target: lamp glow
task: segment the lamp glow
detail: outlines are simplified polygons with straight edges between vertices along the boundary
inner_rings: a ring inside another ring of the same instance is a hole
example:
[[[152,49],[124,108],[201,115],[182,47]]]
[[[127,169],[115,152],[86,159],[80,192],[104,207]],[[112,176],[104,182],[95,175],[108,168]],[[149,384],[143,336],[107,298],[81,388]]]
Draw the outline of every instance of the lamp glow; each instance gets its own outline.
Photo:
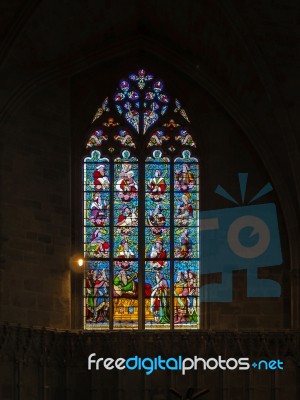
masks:
[[[84,262],[84,260],[82,259],[78,259],[78,263],[79,267],[82,267]]]

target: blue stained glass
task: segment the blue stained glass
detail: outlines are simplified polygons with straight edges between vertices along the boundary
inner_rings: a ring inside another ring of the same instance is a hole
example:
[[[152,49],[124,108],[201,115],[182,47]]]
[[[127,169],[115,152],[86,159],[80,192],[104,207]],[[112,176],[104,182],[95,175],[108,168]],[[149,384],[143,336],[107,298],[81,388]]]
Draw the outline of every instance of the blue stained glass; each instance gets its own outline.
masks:
[[[138,74],[130,74],[129,77],[131,80],[137,82],[139,89],[141,89],[142,90],[145,86],[146,83],[154,78],[153,75],[149,74],[146,75],[146,74],[145,70],[142,69],[138,71]]]
[[[128,92],[128,95],[129,99],[133,100],[137,100],[139,97],[139,96],[138,92],[134,91],[130,91],[132,92]]]
[[[138,326],[138,263],[131,261],[124,261],[122,262],[115,262],[114,265],[113,294],[113,308],[114,328],[123,329],[136,329]]]
[[[90,155],[89,157],[85,157],[84,159],[84,163],[91,163],[100,162],[102,163],[109,162],[108,158],[102,158],[101,156],[101,152],[97,150],[93,150]]]
[[[175,99],[175,104],[176,106],[174,110],[175,113],[179,112],[181,116],[185,119],[190,123],[190,121],[185,110],[181,107],[181,103],[177,100],[179,99]],[[195,147],[194,145],[193,147]]]
[[[118,297],[137,298],[138,290],[138,262],[125,260],[123,261],[118,261],[114,262],[114,285],[113,296]]]
[[[102,123],[102,129],[92,131],[85,148],[104,147],[106,141],[114,141],[117,149],[121,146],[125,147],[121,156],[114,159],[103,158],[98,150],[92,151],[90,157],[84,158],[84,256],[86,260],[85,269],[84,304],[85,329],[109,329],[109,307],[112,307],[113,325],[115,329],[138,329],[138,321],[139,307],[144,306],[146,329],[170,329],[170,296],[174,301],[174,324],[176,329],[194,328],[199,326],[199,259],[200,255],[199,234],[199,170],[198,161],[186,147],[196,147],[189,131],[173,120],[151,131],[147,145],[154,148],[151,157],[146,157],[145,165],[145,175],[140,183],[139,160],[131,156],[128,148],[135,149],[136,145],[133,139],[135,134],[123,125],[120,119],[124,118],[137,132],[145,134],[167,111],[170,104],[170,98],[165,92],[163,82],[141,68],[137,73],[131,75],[120,82],[113,99],[117,112],[121,115],[117,123],[110,117],[107,123]],[[171,160],[160,151],[165,142],[170,140],[166,148],[173,149],[176,140],[178,142],[176,147],[185,146],[181,156],[174,159],[174,173],[171,180]],[[142,293],[138,293],[138,276],[141,260],[137,260],[141,253],[145,261],[144,304],[140,303]],[[175,111],[188,121],[188,118],[179,101],[175,99]],[[142,192],[144,197],[142,201],[144,215],[139,214],[139,202],[140,192],[139,183],[143,184]],[[144,232],[140,232],[138,220],[141,216],[145,218]],[[100,117],[103,112],[108,110],[106,102],[98,113]],[[170,281],[172,275],[174,291],[170,294]],[[111,139],[105,130],[106,126],[112,130]],[[142,241],[145,246],[141,249],[139,239],[144,234]],[[113,148],[108,144],[108,151]]]
[[[128,91],[130,86],[128,82],[124,80],[120,82],[120,87],[123,91],[127,92]]]
[[[162,90],[164,86],[162,81],[156,81],[153,86],[154,91],[157,92],[161,92],[161,90]]]
[[[114,225],[120,227],[128,227],[137,226],[138,224],[138,203],[137,198],[132,199],[130,202],[124,202],[117,197],[119,196],[114,196]]]
[[[92,121],[93,124],[95,121],[96,120],[105,112],[109,112],[111,110],[107,107],[108,103],[108,97],[106,97],[102,103],[101,107],[98,108],[96,113]]]
[[[159,103],[154,102],[152,103],[151,104],[151,108],[152,110],[156,110],[160,108],[158,104]]]
[[[97,151],[93,151],[91,157],[85,159],[84,168],[84,190],[108,191],[110,185],[109,172],[109,168],[108,159],[101,159],[99,155],[101,154]],[[96,161],[98,157],[99,161]]]
[[[144,134],[146,133],[147,129],[157,121],[159,117],[157,113],[152,109],[150,110],[146,110],[144,113],[144,131],[143,129]]]
[[[174,266],[174,320],[175,328],[182,328],[193,327],[197,328],[199,324],[199,261],[175,261]]]
[[[180,192],[174,194],[174,222],[175,226],[199,226],[198,214],[199,212],[199,206],[198,193],[184,193]]]
[[[105,131],[101,130],[95,130],[90,136],[86,145],[86,148],[93,147],[99,147],[101,146],[103,141],[107,141],[108,139],[108,135],[103,132]]]
[[[147,290],[151,296],[145,296],[145,329],[169,328],[170,320],[170,265],[168,261],[162,262],[159,265],[155,262],[151,261],[146,263],[145,270],[145,285],[147,285]]]
[[[138,76],[134,74],[130,74],[129,76],[129,80],[130,79],[134,81],[138,80]]]
[[[192,259],[199,258],[199,227],[194,227],[182,228],[174,227],[174,257],[181,259]]]
[[[138,231],[136,227],[130,227],[130,229],[127,227],[114,227],[114,257],[117,258],[124,259],[122,258],[129,259],[133,259],[138,257]]]
[[[117,102],[118,102],[122,101],[125,97],[124,93],[119,92],[114,96],[114,100]]]
[[[147,92],[145,95],[145,99],[148,100],[153,100],[155,97],[155,93],[151,92]]]
[[[109,324],[109,262],[87,261],[85,266],[84,289],[84,295],[85,301],[84,310],[84,325],[86,329],[91,329],[100,328],[107,329]]]
[[[156,130],[152,135],[148,143],[147,147],[160,146],[164,143],[162,142],[168,141],[170,138],[171,137],[167,135],[161,130]]]
[[[153,202],[151,198],[147,197],[145,202],[146,218],[146,225],[150,227],[163,227],[169,225],[170,217],[170,198],[169,194],[166,194],[164,201],[158,202]]]
[[[184,163],[175,163],[174,168],[174,186],[175,190],[185,193],[194,191],[194,192],[199,190],[197,183],[198,179],[198,165],[195,163],[186,162]]]
[[[129,202],[133,199],[137,198],[138,194],[138,165],[133,163],[125,162],[127,163],[115,163],[115,183],[114,187],[117,193],[117,198],[124,202]]]
[[[169,103],[169,97],[163,94],[160,94],[157,96],[160,102],[165,103]]]
[[[179,133],[175,138],[176,141],[180,141],[180,143],[184,146],[196,147],[196,145],[191,135],[187,130],[183,129],[179,131]]]
[[[138,131],[139,131],[139,116],[138,111],[129,109],[131,110],[130,111],[126,113],[125,112],[125,117],[130,124]]]
[[[168,163],[146,163],[146,173],[145,180],[146,192],[146,196],[153,200],[155,202],[165,201],[164,200],[166,196],[166,192],[170,190],[170,172],[169,168],[170,168]]]
[[[161,163],[166,163],[170,162],[170,159],[162,156],[162,151],[158,150],[154,150],[152,154],[152,157],[148,157],[146,158],[146,162]]]
[[[98,226],[96,227],[107,226],[109,223],[109,217],[110,197],[109,193],[105,192],[85,192],[84,203],[85,208],[84,211],[84,225],[87,226]]]
[[[136,146],[134,142],[132,137],[127,130],[121,129],[120,129],[117,134],[114,135],[114,140],[118,141],[124,146],[132,147],[135,148]]]
[[[161,115],[164,115],[168,108],[167,106],[163,106],[161,110]]]
[[[104,258],[104,259],[109,257],[110,248],[109,239],[109,227],[84,227],[84,240],[85,254],[85,258]]]
[[[153,229],[146,227],[145,230],[145,257],[147,258],[156,259],[158,264],[164,263],[162,261],[170,256],[170,229],[166,227],[160,235],[153,233]]]
[[[149,82],[153,80],[153,75],[147,74],[145,70],[139,70],[137,74],[131,74],[129,77],[131,84],[124,80],[120,82],[119,90],[115,93],[114,98],[115,104],[119,113],[123,115],[129,124],[130,123],[138,133],[142,130],[140,124],[142,124],[144,134],[159,118],[159,115],[163,115],[167,111],[166,104],[169,103],[169,98],[166,94],[162,92],[164,86],[162,81],[158,80],[152,84]],[[141,101],[137,102],[135,101],[139,98]],[[147,83],[147,87],[145,91],[144,89]]]

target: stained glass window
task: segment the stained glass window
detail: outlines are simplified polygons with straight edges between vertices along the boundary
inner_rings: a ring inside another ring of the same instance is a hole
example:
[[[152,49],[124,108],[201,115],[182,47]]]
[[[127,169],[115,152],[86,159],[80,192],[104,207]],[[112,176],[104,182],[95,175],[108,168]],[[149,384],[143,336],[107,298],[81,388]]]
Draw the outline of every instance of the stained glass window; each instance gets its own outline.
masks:
[[[192,136],[192,128],[187,113],[178,99],[172,99],[166,91],[162,80],[142,69],[121,80],[116,91],[104,99],[93,119],[91,128],[87,136],[83,164],[83,219],[84,279],[84,329],[199,329],[200,310],[199,291],[200,257],[199,198],[199,162],[194,153],[196,144]]]

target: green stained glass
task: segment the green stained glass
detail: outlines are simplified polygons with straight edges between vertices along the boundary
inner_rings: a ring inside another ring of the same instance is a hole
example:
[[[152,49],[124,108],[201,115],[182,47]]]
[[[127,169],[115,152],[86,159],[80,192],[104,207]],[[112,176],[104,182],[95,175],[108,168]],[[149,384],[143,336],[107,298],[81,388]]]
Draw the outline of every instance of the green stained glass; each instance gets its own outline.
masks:
[[[174,326],[176,329],[189,328],[199,328],[199,261],[175,261],[174,266]]]
[[[109,325],[109,263],[101,261],[87,261],[85,265],[84,280],[84,323],[85,329],[108,329]]]
[[[197,146],[192,137],[188,117],[178,100],[171,99],[165,90],[163,81],[142,69],[122,80],[112,98],[106,98],[97,112],[85,143],[85,151],[90,153],[83,158],[83,248],[85,261],[84,282],[84,329],[137,329],[143,326],[147,329],[198,329],[200,311],[199,296],[200,222],[199,216],[200,204],[199,167],[198,160],[191,154]],[[115,106],[115,114],[109,115],[108,104]],[[142,284],[141,275],[145,278]]]
[[[145,329],[168,329],[170,326],[170,262],[161,260],[159,261],[151,261],[146,263],[145,270],[145,282],[149,287],[150,297],[145,299]]]

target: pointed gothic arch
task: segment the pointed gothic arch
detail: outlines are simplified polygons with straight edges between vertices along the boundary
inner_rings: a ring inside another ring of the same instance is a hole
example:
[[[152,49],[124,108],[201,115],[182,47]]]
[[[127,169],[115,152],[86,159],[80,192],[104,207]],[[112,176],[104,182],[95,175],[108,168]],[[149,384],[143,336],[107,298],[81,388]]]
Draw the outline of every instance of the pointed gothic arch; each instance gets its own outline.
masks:
[[[121,80],[115,93],[105,98],[95,115],[88,133],[83,161],[83,228],[83,242],[85,262],[84,291],[84,329],[197,329],[199,325],[199,282],[200,260],[199,195],[199,164],[192,152],[196,146],[191,134],[191,126],[188,116],[178,99],[172,99],[165,90],[163,81],[141,69],[137,73],[129,74],[126,79]]]

